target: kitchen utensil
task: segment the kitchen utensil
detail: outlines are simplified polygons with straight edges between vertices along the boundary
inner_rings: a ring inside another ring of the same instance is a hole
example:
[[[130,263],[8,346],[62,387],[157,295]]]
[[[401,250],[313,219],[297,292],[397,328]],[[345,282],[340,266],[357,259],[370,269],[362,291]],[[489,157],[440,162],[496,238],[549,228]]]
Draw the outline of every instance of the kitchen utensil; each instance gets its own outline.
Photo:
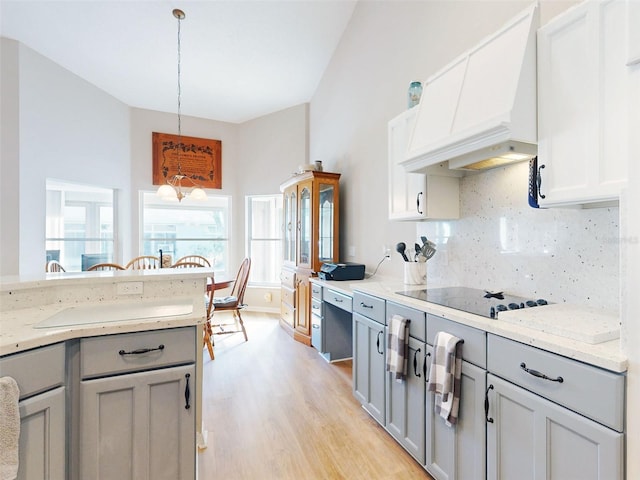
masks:
[[[396,246],[396,251],[401,254],[405,262],[409,262],[409,260],[405,252],[406,250],[406,244],[403,242],[399,242]]]
[[[433,241],[428,240],[426,236],[421,236],[421,239],[423,243],[423,245],[428,245],[435,249],[436,245]]]
[[[414,243],[415,252],[414,255],[414,261],[417,262],[419,257],[421,253],[421,248],[419,244],[418,243]]]
[[[436,245],[431,242],[427,242],[429,243],[425,243],[421,249],[421,256],[422,256],[427,260],[431,259],[434,255],[436,252],[435,246]]]

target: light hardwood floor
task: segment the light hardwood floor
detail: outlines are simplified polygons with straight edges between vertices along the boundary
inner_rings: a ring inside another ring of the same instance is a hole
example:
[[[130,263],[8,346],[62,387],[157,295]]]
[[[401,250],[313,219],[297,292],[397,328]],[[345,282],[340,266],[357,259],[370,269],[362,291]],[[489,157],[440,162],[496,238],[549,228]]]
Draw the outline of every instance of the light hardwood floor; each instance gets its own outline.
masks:
[[[245,343],[241,334],[216,337],[215,360],[211,361],[205,354],[203,396],[203,418],[208,434],[207,448],[198,454],[199,480],[235,479],[431,479],[424,469],[408,454],[363,410],[351,393],[351,362],[329,364],[313,349],[294,341],[278,325],[276,315],[243,313],[250,341]]]

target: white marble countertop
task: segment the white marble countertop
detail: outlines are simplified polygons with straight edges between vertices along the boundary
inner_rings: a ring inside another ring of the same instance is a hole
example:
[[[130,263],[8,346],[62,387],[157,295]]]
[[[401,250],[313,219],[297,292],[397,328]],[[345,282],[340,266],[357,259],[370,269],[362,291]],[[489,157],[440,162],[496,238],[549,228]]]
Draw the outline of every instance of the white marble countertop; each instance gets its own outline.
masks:
[[[618,373],[625,372],[627,368],[627,358],[621,353],[619,338],[594,344],[560,335],[557,328],[553,328],[553,320],[549,321],[547,313],[555,318],[563,318],[562,324],[581,322],[585,325],[594,326],[593,322],[620,323],[617,318],[602,312],[566,304],[547,310],[553,304],[539,308],[526,309],[521,312],[526,312],[521,322],[513,319],[493,319],[472,314],[405,296],[394,292],[411,289],[399,281],[374,280],[370,279],[354,282],[325,281],[318,279],[311,279],[314,282],[351,296],[355,290],[401,304],[466,325],[533,346]],[[534,322],[544,322],[545,327]],[[417,290],[425,286],[416,286]]]
[[[204,289],[207,276],[212,274],[211,269],[163,269],[154,271],[90,272],[45,275],[29,278],[3,277],[0,281],[0,356],[76,338],[199,325],[205,322]]]
[[[0,292],[5,292],[55,286],[69,286],[78,284],[85,285],[89,284],[96,285],[108,283],[130,281],[159,281],[195,278],[202,278],[203,274],[212,275],[213,270],[209,268],[196,269],[180,268],[165,268],[161,269],[135,270],[114,271],[70,272],[43,273],[29,276],[0,276]]]
[[[205,319],[204,301],[200,298],[196,301],[189,297],[171,299],[177,304],[194,303],[191,313],[187,315],[135,318],[127,320],[101,322],[100,317],[103,312],[107,312],[112,307],[122,307],[122,301],[103,302],[95,306],[94,316],[89,323],[42,328],[35,328],[36,325],[73,306],[69,304],[61,304],[15,310],[8,312],[3,312],[0,321],[0,356],[77,338],[181,327],[197,325],[203,323]],[[146,301],[151,311],[157,302]],[[136,300],[135,304],[138,308],[145,305]]]

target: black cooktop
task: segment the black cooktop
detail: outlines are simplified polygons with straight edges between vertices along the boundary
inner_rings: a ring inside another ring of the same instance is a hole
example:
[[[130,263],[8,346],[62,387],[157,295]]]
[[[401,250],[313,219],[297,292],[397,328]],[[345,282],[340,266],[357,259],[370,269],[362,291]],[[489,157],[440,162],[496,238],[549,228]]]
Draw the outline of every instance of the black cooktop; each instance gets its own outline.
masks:
[[[522,308],[529,308],[548,304],[545,299],[533,299],[515,296],[502,292],[488,292],[484,290],[466,287],[446,287],[430,289],[397,291],[398,294],[422,300],[474,314],[490,318],[497,318],[499,311],[515,310]]]

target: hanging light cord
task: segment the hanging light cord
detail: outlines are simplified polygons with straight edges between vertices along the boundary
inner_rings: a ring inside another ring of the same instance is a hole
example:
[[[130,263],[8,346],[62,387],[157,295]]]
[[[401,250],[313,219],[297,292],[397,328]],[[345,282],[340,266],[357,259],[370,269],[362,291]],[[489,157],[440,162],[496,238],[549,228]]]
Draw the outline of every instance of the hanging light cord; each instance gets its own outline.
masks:
[[[178,168],[178,175],[182,175],[180,159],[180,150],[182,146],[181,131],[181,22],[185,17],[184,12],[178,9],[173,10],[173,15],[178,19],[177,42],[177,106],[178,128],[177,162]]]

